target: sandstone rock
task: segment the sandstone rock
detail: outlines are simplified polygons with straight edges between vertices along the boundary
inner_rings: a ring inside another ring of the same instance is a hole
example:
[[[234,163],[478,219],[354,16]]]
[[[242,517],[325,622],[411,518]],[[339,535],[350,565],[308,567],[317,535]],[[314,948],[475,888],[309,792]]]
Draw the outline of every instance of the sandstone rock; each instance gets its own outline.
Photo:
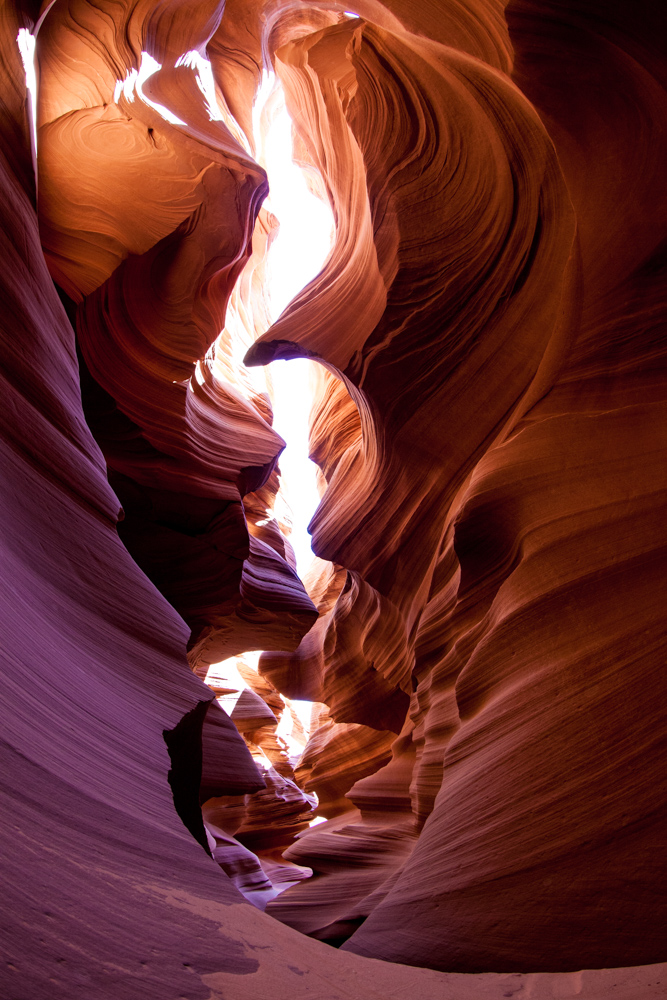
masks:
[[[475,1000],[521,994],[556,1000],[647,1000],[665,996],[664,746],[665,384],[665,14],[656,3],[510,0],[361,0],[355,17],[316,5],[71,0],[39,9],[9,1],[0,20],[1,351],[2,703],[0,864],[5,915],[0,993],[19,1000],[222,998],[348,996]],[[251,103],[263,68],[274,63],[299,132],[297,156],[336,214],[336,241],[326,266],[268,331],[262,266],[276,223],[260,208],[267,180],[250,150]],[[305,589],[296,576],[277,490],[277,462],[283,443],[271,426],[270,377],[244,370],[239,355],[256,365],[302,355],[325,364],[312,416],[312,451],[321,469],[322,502],[311,524],[318,561]],[[36,185],[27,95],[16,36],[36,30],[39,86]],[[320,721],[298,767],[284,731],[304,738],[284,697],[313,698]],[[212,662],[267,646],[260,676],[246,665],[208,687],[201,681]],[[211,56],[217,111],[201,91],[195,69],[206,52]],[[317,786],[331,819],[311,828]],[[161,67],[138,85],[143,51]]]
[[[665,644],[656,578],[665,542],[657,526],[664,488],[647,450],[664,451],[655,325],[663,304],[657,285],[665,229],[661,209],[641,221],[656,188],[652,166],[640,173],[637,209],[618,190],[647,141],[625,108],[642,106],[645,122],[661,121],[664,95],[653,41],[659,24],[650,13],[639,36],[621,9],[603,20],[594,5],[548,14],[528,4],[511,4],[507,16],[517,41],[516,78],[544,115],[544,122],[500,73],[403,32],[354,20],[287,43],[276,55],[290,100],[302,110],[298,128],[330,186],[338,214],[350,220],[376,265],[362,268],[341,224],[336,249],[324,270],[249,353],[251,363],[292,355],[319,356],[343,376],[360,414],[360,435],[325,437],[315,416],[315,444],[328,487],[312,525],[317,554],[348,570],[348,581],[325,625],[303,642],[309,665],[328,657],[330,673],[351,663],[350,649],[411,697],[415,757],[410,797],[421,834],[410,859],[346,946],[362,954],[448,969],[509,969],[520,950],[524,967],[564,970],[582,959],[598,967],[618,960],[618,947],[635,963],[661,958],[657,861],[663,790],[653,768],[658,745],[629,735],[646,711],[633,685],[661,701],[654,652]],[[572,85],[555,66],[564,40],[578,67],[591,64],[622,83],[618,104],[601,108],[597,79],[584,76],[584,111],[572,121]],[[308,932],[321,934],[326,887],[313,879],[272,905],[298,926],[298,902],[318,913]],[[597,160],[597,181],[581,165],[614,121],[610,161]],[[354,717],[335,704],[334,719],[367,723],[368,695],[357,700]],[[369,198],[353,200],[340,177],[364,176]],[[342,320],[335,343],[316,322],[319,309]],[[599,646],[584,621],[600,625]],[[630,854],[635,896],[627,896]],[[323,390],[334,408],[339,387]]]

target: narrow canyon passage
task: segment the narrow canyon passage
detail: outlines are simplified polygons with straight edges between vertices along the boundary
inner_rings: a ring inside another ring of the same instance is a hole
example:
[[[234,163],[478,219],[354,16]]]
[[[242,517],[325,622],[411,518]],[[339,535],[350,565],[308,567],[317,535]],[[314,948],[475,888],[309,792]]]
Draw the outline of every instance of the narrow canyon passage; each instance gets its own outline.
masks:
[[[361,0],[356,8],[303,0],[100,0],[6,1],[0,26],[1,331],[0,477],[2,670],[0,995],[15,1000],[341,999],[490,1000],[519,993],[545,1000],[652,1000],[666,996],[664,589],[667,425],[664,163],[667,146],[667,12],[648,0],[437,0]]]
[[[202,810],[212,856],[247,900],[261,908],[292,885],[313,875],[310,867],[286,863],[282,855],[298,833],[327,820],[318,813],[318,793],[308,789],[307,772],[298,770],[311,733],[317,738],[330,722],[326,705],[300,699],[286,699],[257,671],[261,653],[246,652],[209,666],[204,679],[245,740],[266,787],[246,796],[215,796],[203,802]],[[333,219],[320,176],[318,195],[309,188],[303,170],[294,162],[293,125],[286,109],[282,87],[273,74],[265,73],[253,104],[252,117],[256,160],[266,169],[270,192],[262,207],[264,217],[257,221],[261,259],[247,268],[262,271],[262,286],[248,290],[242,274],[235,289],[237,300],[228,311],[219,349],[229,351],[241,368],[248,327],[257,334],[277,319],[291,300],[320,272],[333,244]],[[278,468],[280,486],[273,501],[272,517],[256,522],[259,529],[270,523],[286,537],[295,570],[304,579],[314,560],[307,528],[319,502],[316,466],[309,459],[308,423],[317,380],[314,363],[304,358],[273,362],[270,371],[259,373],[272,402],[272,425],[286,443]],[[265,219],[269,221],[271,235],[268,242],[261,239]]]

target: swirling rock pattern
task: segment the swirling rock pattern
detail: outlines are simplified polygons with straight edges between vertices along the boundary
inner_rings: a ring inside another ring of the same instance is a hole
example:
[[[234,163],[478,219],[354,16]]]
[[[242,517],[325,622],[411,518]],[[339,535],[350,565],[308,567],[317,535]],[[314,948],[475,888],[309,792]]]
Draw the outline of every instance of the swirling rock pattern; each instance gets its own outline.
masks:
[[[263,173],[223,120],[208,120],[193,68],[178,63],[182,44],[201,49],[220,20],[212,9],[201,23],[194,19],[181,39],[182,17],[176,5],[159,29],[152,24],[150,9],[132,3],[116,10],[111,22],[100,8],[82,0],[49,13],[40,40],[40,207],[42,236],[52,274],[71,300],[85,380],[85,413],[105,457],[125,514],[119,533],[135,559],[190,626],[193,666],[202,656],[210,663],[249,648],[294,649],[317,615],[282,553],[247,535],[241,496],[261,487],[273,470],[283,442],[271,429],[271,408],[230,359],[230,333],[223,332],[215,349],[206,354],[224,324],[226,307],[235,282],[247,260],[257,212],[267,189]],[[139,91],[120,94],[115,81],[136,68],[145,45],[164,64]],[[188,125],[167,123],[145,98],[182,114]],[[90,86],[75,86],[82,62],[93,75]],[[260,250],[269,237],[264,219],[258,233]],[[123,49],[130,43],[132,59],[123,69]],[[258,264],[250,258],[248,285]]]
[[[665,965],[664,940],[664,472],[665,14],[652,2],[498,0],[361,0],[355,19],[319,5],[250,3],[59,0],[43,9],[8,1],[0,21],[0,130],[2,350],[2,758],[0,852],[5,910],[1,994],[26,1000],[304,997],[493,999],[500,995],[629,1000],[664,997]],[[261,260],[273,223],[259,212],[266,179],[249,151],[250,105],[261,68],[273,57],[300,132],[300,159],[317,169],[336,213],[337,240],[325,268],[266,334],[247,304],[261,295]],[[313,447],[327,488],[312,526],[319,562],[304,593],[274,507],[279,439],[272,429],[267,383],[242,371],[230,344],[260,335],[249,361],[305,355],[327,364],[313,418]],[[302,781],[321,781],[333,818],[310,830],[307,795],[290,776],[272,718],[275,693],[258,677],[227,718],[200,676],[218,657],[269,646],[261,669],[280,691],[325,702],[329,713],[304,756]],[[27,98],[16,38],[20,29],[36,29],[39,80],[36,186]],[[194,68],[210,47],[217,93],[211,117]],[[248,904],[238,888],[260,903],[308,867],[315,873],[268,904],[288,927]],[[144,51],[162,68],[139,84]],[[224,329],[228,301],[244,332]],[[165,121],[154,105],[166,106],[183,124]],[[270,787],[253,762],[265,754]]]
[[[632,204],[620,194],[621,178],[634,177],[655,128],[649,164],[664,146],[664,88],[654,42],[666,26],[650,12],[640,31],[621,9],[603,18],[594,3],[551,10],[516,2],[507,11],[517,81],[542,115],[497,71],[461,53],[387,27],[352,21],[287,43],[275,56],[292,106],[311,109],[296,121],[329,185],[339,218],[338,246],[324,270],[249,353],[251,363],[303,352],[339,369],[360,412],[360,433],[353,440],[332,430],[329,442],[315,417],[313,446],[329,485],[312,525],[316,552],[349,572],[328,624],[303,642],[301,659],[317,663],[316,635],[329,662],[347,666],[351,649],[410,699],[412,770],[409,794],[419,839],[399,875],[388,876],[384,893],[364,912],[314,879],[270,905],[289,922],[321,937],[326,921],[351,936],[344,948],[365,955],[446,969],[561,969],[663,959],[660,847],[665,786],[658,774],[663,723],[647,700],[663,701],[659,667],[665,625],[657,575],[664,570],[663,481],[653,459],[664,454],[662,350],[655,340],[662,313],[661,272],[665,222],[661,209],[643,216],[657,192],[653,166],[643,167]],[[365,824],[348,850],[350,873],[362,844],[372,854],[373,829]],[[333,704],[337,721],[367,722],[367,701],[361,697],[354,716]],[[318,308],[342,322],[332,337],[317,322]],[[616,101],[601,108],[600,81],[613,78]],[[349,218],[369,260],[347,243]],[[559,47],[568,42],[572,74],[563,76]],[[581,171],[603,142],[611,157]],[[288,853],[303,860],[316,830]],[[364,180],[368,195],[339,179],[347,173]],[[319,413],[334,405],[338,389],[327,386]],[[321,866],[334,848],[313,848]],[[582,76],[581,66],[599,67],[599,75]],[[571,115],[574,89],[582,112]],[[642,107],[642,127],[629,108]]]

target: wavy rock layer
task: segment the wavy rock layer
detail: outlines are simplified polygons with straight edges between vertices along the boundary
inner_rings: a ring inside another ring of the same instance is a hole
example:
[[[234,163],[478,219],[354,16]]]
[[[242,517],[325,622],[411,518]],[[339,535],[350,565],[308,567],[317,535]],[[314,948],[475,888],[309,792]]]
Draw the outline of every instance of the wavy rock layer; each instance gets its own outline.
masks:
[[[664,961],[664,503],[665,121],[664,13],[653,3],[451,1],[445,8],[417,0],[361,1],[358,18],[294,5],[70,0],[47,7],[38,29],[37,187],[17,32],[36,28],[37,8],[9,2],[0,21],[1,348],[2,698],[0,870],[5,917],[0,992],[17,1000],[348,997],[483,1000],[514,994],[592,1000],[664,997],[665,965],[570,973],[580,967]],[[244,136],[262,64],[273,56],[300,131],[300,159],[318,172],[336,213],[337,240],[325,268],[265,334],[261,262],[274,225],[259,209],[267,184]],[[283,444],[271,428],[268,383],[245,372],[236,358],[241,344],[255,363],[304,354],[327,364],[313,419],[313,447],[327,488],[313,525],[318,562],[305,595],[276,512],[276,460]],[[321,791],[328,822],[307,830],[313,800],[297,784],[279,736],[276,690],[248,674],[229,717],[201,678],[211,664],[246,648],[268,648],[262,670],[280,692],[325,704],[297,777]],[[269,904],[288,927],[248,903],[237,887],[263,906],[278,885],[299,881]],[[210,52],[216,95],[201,91],[204,53]],[[146,53],[161,66],[146,80]]]
[[[364,955],[445,969],[559,969],[662,960],[664,912],[662,734],[664,614],[659,581],[664,570],[664,380],[662,372],[664,218],[653,164],[663,151],[665,95],[655,39],[667,37],[663,16],[647,6],[638,13],[585,4],[548,7],[516,2],[506,10],[519,92],[504,74],[509,64],[469,58],[471,46],[448,47],[388,26],[355,20],[287,41],[275,56],[302,138],[329,187],[338,218],[338,241],[327,266],[249,353],[250,363],[299,354],[319,358],[342,375],[362,417],[358,432],[350,434],[339,387],[325,379],[313,425],[313,449],[329,485],[312,524],[316,553],[348,571],[337,602],[293,657],[265,657],[264,669],[282,683],[325,663],[327,676],[347,670],[358,701],[330,702],[334,720],[369,724],[365,670],[410,699],[409,717],[390,768],[409,750],[407,826],[415,846],[363,903],[349,894],[362,854],[367,872],[383,863],[375,826],[363,814],[353,833],[338,824],[307,834],[287,855],[325,873],[334,856],[337,870],[287,892],[270,909],[292,925],[333,941],[352,934],[344,948]],[[360,784],[381,798],[386,768]],[[406,798],[387,804],[398,823]]]

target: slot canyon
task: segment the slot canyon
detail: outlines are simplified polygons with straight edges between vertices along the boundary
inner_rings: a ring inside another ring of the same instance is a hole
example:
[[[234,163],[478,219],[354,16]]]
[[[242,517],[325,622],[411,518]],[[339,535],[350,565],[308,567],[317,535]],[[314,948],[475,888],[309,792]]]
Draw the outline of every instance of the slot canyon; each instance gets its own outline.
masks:
[[[651,0],[358,0],[353,9],[325,0],[25,0],[1,0],[0,181],[2,185],[1,652],[0,1000],[653,1000],[667,997],[667,585],[667,7]],[[315,208],[330,213],[331,243],[287,303],[269,285],[272,256],[291,266],[271,199],[266,137],[288,109],[294,167]],[[306,364],[310,388],[286,389],[305,403],[319,501],[309,526],[314,556],[304,570],[289,540],[293,525],[277,421],[279,373]]]

